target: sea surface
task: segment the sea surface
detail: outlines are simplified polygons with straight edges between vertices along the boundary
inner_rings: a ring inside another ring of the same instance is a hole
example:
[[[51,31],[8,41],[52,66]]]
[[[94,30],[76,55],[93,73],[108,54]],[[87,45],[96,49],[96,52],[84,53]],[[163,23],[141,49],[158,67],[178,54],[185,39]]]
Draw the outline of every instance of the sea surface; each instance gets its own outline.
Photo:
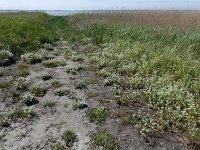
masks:
[[[109,13],[107,12],[112,13],[117,13],[130,12],[128,13],[132,12],[136,12],[133,10],[0,10],[0,13],[6,13],[10,12],[8,13],[23,12],[45,12],[49,14],[49,15],[58,16],[66,16],[83,13]]]

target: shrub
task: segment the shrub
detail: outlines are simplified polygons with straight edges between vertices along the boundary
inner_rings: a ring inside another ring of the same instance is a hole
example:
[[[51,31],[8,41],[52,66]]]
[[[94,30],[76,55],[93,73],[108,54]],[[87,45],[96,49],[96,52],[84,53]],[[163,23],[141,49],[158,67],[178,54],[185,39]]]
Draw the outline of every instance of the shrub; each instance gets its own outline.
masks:
[[[31,93],[37,97],[42,97],[46,94],[47,90],[43,87],[41,85],[37,85],[35,86],[31,89]]]

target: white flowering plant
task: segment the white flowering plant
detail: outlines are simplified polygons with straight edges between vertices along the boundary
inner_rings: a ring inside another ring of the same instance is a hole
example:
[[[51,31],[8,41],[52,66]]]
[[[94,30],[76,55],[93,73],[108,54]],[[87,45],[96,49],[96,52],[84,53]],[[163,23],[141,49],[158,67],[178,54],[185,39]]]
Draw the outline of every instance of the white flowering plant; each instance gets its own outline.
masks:
[[[12,52],[11,52],[8,50],[0,50],[0,65],[4,65],[4,64],[9,62],[12,58],[13,56]]]

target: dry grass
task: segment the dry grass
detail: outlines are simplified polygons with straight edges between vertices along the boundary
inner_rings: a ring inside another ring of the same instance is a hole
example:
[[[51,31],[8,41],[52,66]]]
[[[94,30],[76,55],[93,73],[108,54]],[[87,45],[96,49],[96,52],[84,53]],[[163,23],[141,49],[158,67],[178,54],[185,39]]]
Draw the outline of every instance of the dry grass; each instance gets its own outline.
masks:
[[[107,22],[117,24],[135,25],[138,26],[156,26],[173,27],[175,26],[180,27],[184,29],[191,28],[193,29],[200,28],[200,11],[152,11],[148,10],[150,11],[118,11],[106,12],[108,11],[98,13],[80,14],[72,17],[71,20],[73,23],[77,23],[82,26],[88,23],[101,21],[102,22]]]

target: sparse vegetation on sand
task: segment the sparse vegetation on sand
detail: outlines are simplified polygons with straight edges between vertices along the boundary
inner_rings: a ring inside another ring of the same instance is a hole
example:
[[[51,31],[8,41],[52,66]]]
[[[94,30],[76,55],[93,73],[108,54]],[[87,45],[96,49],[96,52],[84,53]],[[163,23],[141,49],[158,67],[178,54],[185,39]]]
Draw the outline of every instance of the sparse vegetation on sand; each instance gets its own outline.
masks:
[[[53,128],[56,126],[56,131],[66,131],[56,135],[58,139],[40,141],[43,145],[47,144],[47,147],[38,147],[37,142],[33,142],[34,146],[43,149],[64,149],[79,145],[83,146],[89,135],[84,134],[92,131],[91,124],[108,130],[99,130],[90,136],[92,145],[106,150],[126,148],[118,145],[117,141],[121,144],[124,140],[117,140],[116,135],[123,138],[123,130],[137,130],[137,134],[129,132],[135,136],[141,136],[146,139],[157,138],[157,136],[165,142],[173,145],[164,145],[168,149],[175,147],[174,149],[183,149],[187,145],[196,147],[200,146],[200,65],[200,11],[147,11],[138,11],[134,13],[118,13],[80,14],[66,17],[50,16],[44,13],[11,13],[0,14],[0,122],[0,133],[5,132],[5,138],[12,138],[12,142],[16,144],[20,140],[13,137],[25,136],[15,132],[22,129],[27,132],[45,132],[44,136],[38,135],[39,139],[44,139],[47,133],[54,132]],[[66,130],[66,127],[73,127],[71,119],[76,127],[84,127],[83,131],[78,129],[78,135],[85,133],[79,137],[79,141],[76,145],[72,144],[77,141],[77,135],[72,130]],[[185,143],[180,147],[161,137],[168,134],[170,140],[171,134],[176,134],[175,143]],[[115,134],[111,135],[109,124],[119,126],[120,130]],[[33,126],[41,126],[44,120],[44,128],[37,130]],[[138,143],[142,143],[141,138],[134,138]],[[31,138],[32,134],[25,133],[31,137],[21,138],[21,140]],[[27,142],[18,144],[22,149]],[[7,142],[8,147],[13,150],[13,145]],[[12,137],[8,128],[12,126]],[[87,128],[84,119],[89,120]],[[42,86],[34,85],[40,81]],[[31,119],[30,125],[26,122]],[[73,110],[83,109],[77,112]],[[71,117],[77,117],[74,121]]]

